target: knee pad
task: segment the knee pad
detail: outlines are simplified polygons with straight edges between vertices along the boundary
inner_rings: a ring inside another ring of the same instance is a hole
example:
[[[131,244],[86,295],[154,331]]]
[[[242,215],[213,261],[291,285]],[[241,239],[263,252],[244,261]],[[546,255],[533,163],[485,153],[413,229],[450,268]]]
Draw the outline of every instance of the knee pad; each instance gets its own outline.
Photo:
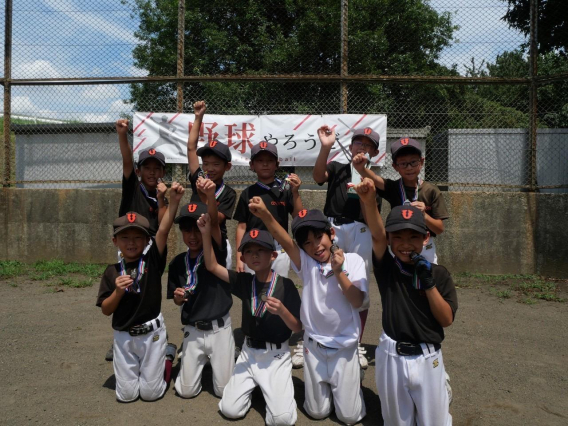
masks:
[[[175,389],[178,395],[183,398],[192,398],[196,396],[200,393],[202,388],[200,383],[195,387],[191,387],[182,385],[181,382],[179,375],[175,382]]]
[[[131,402],[135,400],[139,397],[139,380],[125,381],[120,381],[117,377],[115,386],[116,392],[116,397],[118,401],[123,402]]]
[[[164,378],[160,378],[151,382],[146,382],[140,379],[140,396],[143,400],[148,401],[154,401],[160,398],[164,393],[166,388],[166,384]]]

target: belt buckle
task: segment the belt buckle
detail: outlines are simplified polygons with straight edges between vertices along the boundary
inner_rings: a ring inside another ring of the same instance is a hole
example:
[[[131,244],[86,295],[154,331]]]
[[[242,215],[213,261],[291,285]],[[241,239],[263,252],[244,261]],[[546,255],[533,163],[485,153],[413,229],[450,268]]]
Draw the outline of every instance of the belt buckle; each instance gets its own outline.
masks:
[[[206,331],[209,330],[205,328],[208,324],[208,322],[204,321],[196,321],[195,324],[195,328],[202,331]]]
[[[144,334],[148,333],[147,332],[144,326],[140,325],[135,325],[129,329],[129,334],[132,336],[138,336]]]
[[[405,356],[410,356],[415,354],[413,353],[404,351],[404,349],[408,349],[408,346],[411,345],[410,343],[406,342],[396,342],[396,350],[398,355]]]

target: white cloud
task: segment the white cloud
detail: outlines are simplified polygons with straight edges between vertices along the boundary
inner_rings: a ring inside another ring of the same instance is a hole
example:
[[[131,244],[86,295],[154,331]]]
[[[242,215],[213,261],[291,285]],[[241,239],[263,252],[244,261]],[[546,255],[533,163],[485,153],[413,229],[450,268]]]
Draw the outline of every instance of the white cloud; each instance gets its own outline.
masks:
[[[13,69],[13,76],[17,78],[29,78],[32,76],[38,78],[59,78],[63,75],[54,67],[50,61],[42,60],[36,60],[32,62],[25,62],[17,64]]]
[[[107,99],[115,99],[121,96],[118,88],[114,85],[107,85],[102,84],[94,86],[88,88],[83,91],[82,96],[88,99],[94,100]]]

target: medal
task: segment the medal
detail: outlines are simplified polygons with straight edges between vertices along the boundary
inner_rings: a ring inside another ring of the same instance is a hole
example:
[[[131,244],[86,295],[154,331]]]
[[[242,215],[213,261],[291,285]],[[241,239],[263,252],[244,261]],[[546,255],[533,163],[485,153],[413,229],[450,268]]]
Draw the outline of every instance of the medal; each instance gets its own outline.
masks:
[[[330,252],[333,254],[339,249],[338,245],[334,243],[333,243],[330,248]]]
[[[266,302],[267,301],[267,297],[266,293],[262,293],[260,297],[263,302]]]
[[[131,273],[130,274],[131,279],[134,280],[135,280],[138,274],[137,275],[137,271],[136,269],[132,269]]]
[[[256,275],[253,279],[252,283],[251,306],[251,310],[252,314],[256,317],[263,317],[267,309],[267,307],[265,303],[268,297],[273,295],[275,288],[279,275],[272,270],[271,271],[272,275],[270,283],[267,291],[260,294],[260,302],[259,299],[256,295]]]

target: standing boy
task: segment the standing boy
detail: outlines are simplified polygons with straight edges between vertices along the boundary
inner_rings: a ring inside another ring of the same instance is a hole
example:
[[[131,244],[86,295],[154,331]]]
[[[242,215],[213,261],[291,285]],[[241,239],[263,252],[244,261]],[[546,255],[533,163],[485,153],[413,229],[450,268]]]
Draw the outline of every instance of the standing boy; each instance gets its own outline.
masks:
[[[175,215],[175,211],[184,192],[184,188],[174,182],[171,189],[172,205],[167,210],[154,239],[150,236],[148,220],[139,213],[129,212],[113,222],[114,233],[113,243],[124,254],[121,262],[107,267],[102,277],[97,300],[97,304],[105,315],[112,316],[112,326],[114,330],[114,358],[113,363],[116,380],[116,399],[122,402],[131,402],[139,397],[148,401],[156,400],[164,394],[167,384],[164,378],[166,355],[166,330],[161,310],[162,287],[161,279],[165,266],[167,237]],[[149,242],[151,247],[145,250]]]
[[[304,326],[305,396],[304,408],[311,417],[318,419],[326,418],[332,411],[332,401],[338,419],[346,424],[355,424],[367,414],[360,383],[361,370],[358,359],[358,344],[361,328],[358,310],[363,304],[368,292],[367,276],[363,259],[357,253],[345,253],[333,243],[335,232],[326,218],[319,210],[301,210],[292,223],[292,230],[296,243],[290,237],[287,232],[270,213],[260,197],[254,197],[249,204],[250,211],[263,221],[272,235],[289,255],[294,270],[303,281],[302,301],[300,318]]]
[[[295,217],[303,207],[299,192],[301,181],[297,174],[290,174],[285,180],[281,181],[275,178],[275,173],[279,166],[278,152],[276,146],[267,142],[261,142],[251,148],[251,159],[250,164],[251,170],[257,174],[258,181],[244,190],[241,194],[233,218],[239,222],[236,231],[236,247],[240,246],[244,234],[252,229],[267,229],[263,221],[251,214],[248,207],[250,198],[261,197],[270,212],[284,229],[288,231],[288,215]],[[288,256],[277,243],[276,249],[279,254],[271,267],[281,276],[287,277],[289,272],[290,260]],[[241,259],[243,253],[237,252],[237,272],[244,272],[246,267]],[[287,182],[291,189],[287,189]],[[249,268],[246,272],[253,272]]]
[[[392,163],[393,168],[400,174],[401,178],[397,180],[384,179],[363,166],[366,160],[361,155],[357,155],[352,162],[361,175],[372,179],[380,195],[390,203],[391,208],[407,204],[416,207],[423,213],[425,222],[430,234],[429,242],[424,248],[422,256],[432,263],[437,263],[435,237],[444,231],[444,220],[449,218],[445,202],[438,187],[431,183],[422,180],[419,175],[424,163],[424,158],[418,141],[410,138],[402,138],[391,145]]]
[[[203,235],[205,260],[208,269],[220,279],[230,284],[232,293],[242,300],[242,329],[245,335],[245,342],[231,378],[225,389],[218,408],[226,417],[234,419],[244,417],[250,408],[252,392],[256,386],[260,386],[266,402],[266,416],[265,420],[267,425],[294,425],[297,419],[296,405],[291,372],[292,368],[290,351],[288,341],[292,332],[299,332],[302,327],[300,320],[300,296],[294,284],[289,278],[280,277],[270,266],[278,254],[275,250],[274,240],[266,230],[252,229],[244,236],[238,249],[243,255],[243,262],[256,273],[230,271],[218,264],[211,247],[210,222],[209,216],[205,215],[197,222]]]
[[[199,202],[208,203],[206,195],[199,191],[197,187],[197,181],[200,176],[206,177],[215,183],[215,200],[218,212],[218,219],[223,239],[227,241],[227,257],[226,262],[227,268],[231,270],[232,260],[232,249],[227,236],[226,220],[231,219],[236,201],[236,192],[223,181],[224,174],[231,169],[232,156],[229,148],[216,140],[213,140],[203,147],[196,149],[206,108],[205,101],[199,101],[194,104],[195,119],[188,137],[187,152],[189,170],[188,179],[191,184],[192,191],[191,202]],[[200,167],[198,156],[202,158],[202,167]]]
[[[420,254],[430,238],[422,210],[412,205],[395,206],[387,217],[385,228],[374,202],[375,184],[369,179],[365,179],[356,189],[365,207],[366,216],[373,239],[373,267],[381,296],[383,331],[375,354],[376,380],[384,423],[390,426],[413,426],[417,424],[428,426],[447,426],[452,424],[452,418],[449,412],[449,397],[446,387],[446,378],[441,346],[444,336],[443,328],[452,325],[458,307],[457,296],[452,279],[446,268],[430,263]]]
[[[176,305],[181,306],[181,321],[184,326],[184,339],[180,359],[181,368],[175,383],[177,394],[184,398],[191,398],[197,396],[202,388],[201,382],[203,369],[206,363],[210,361],[213,373],[213,387],[216,395],[221,398],[224,389],[231,376],[234,365],[234,353],[235,347],[229,312],[232,305],[232,299],[229,286],[208,271],[204,263],[203,238],[197,226],[197,220],[203,214],[209,212],[213,223],[212,237],[214,241],[215,255],[221,264],[225,264],[226,254],[225,240],[221,237],[215,200],[215,182],[201,177],[197,183],[197,189],[206,195],[208,203],[194,202],[183,206],[175,220],[178,223],[188,250],[175,257],[170,264],[168,275],[168,299],[172,299]]]

